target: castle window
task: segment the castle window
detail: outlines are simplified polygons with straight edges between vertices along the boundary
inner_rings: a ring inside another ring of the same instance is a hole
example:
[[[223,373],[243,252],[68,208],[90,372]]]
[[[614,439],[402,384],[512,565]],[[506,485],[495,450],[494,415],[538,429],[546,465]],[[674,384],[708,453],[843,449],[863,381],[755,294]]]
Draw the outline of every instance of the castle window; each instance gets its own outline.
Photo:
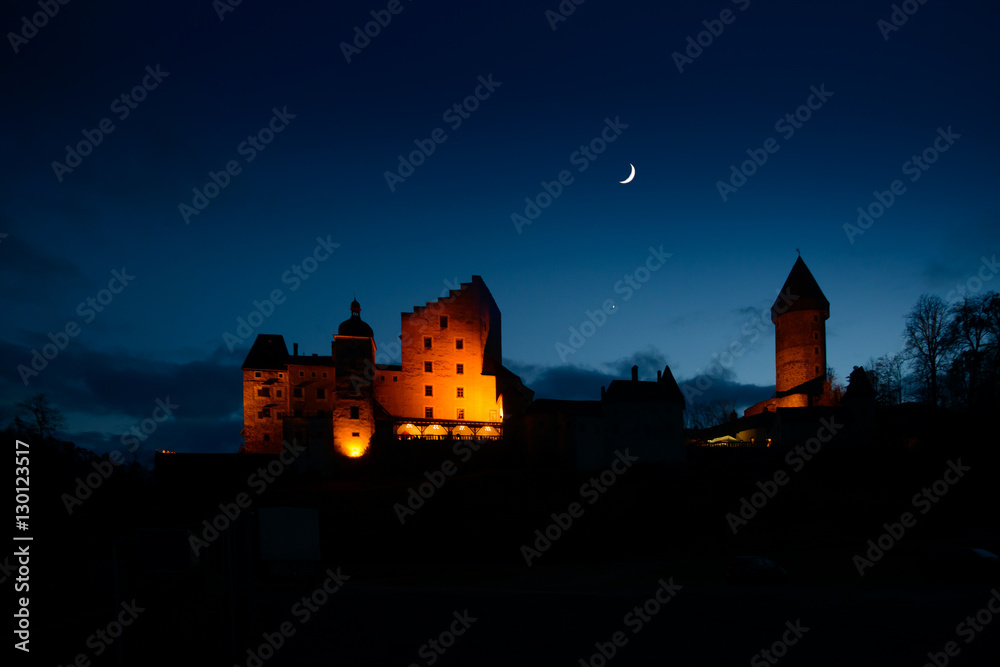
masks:
[[[255,377],[260,378],[261,376],[261,372],[257,371],[256,373],[255,371]]]
[[[430,337],[424,337],[424,348],[427,349],[431,349],[432,345],[432,338]]]
[[[456,339],[456,349],[459,350],[464,349],[464,339],[460,338]]]
[[[304,372],[302,371],[300,371],[299,374],[300,377],[304,377]]]
[[[317,399],[325,399],[326,395],[325,388],[318,388],[317,391]]]
[[[284,413],[279,411],[279,412],[276,413],[276,417],[279,419],[283,419],[284,415]]]
[[[385,381],[385,376],[383,375],[380,376],[380,381],[383,382]]]
[[[433,407],[425,407],[425,418],[429,419],[433,419]]]
[[[260,397],[268,397],[270,396],[270,392],[269,388],[264,388],[258,389],[257,395]]]
[[[393,382],[397,382],[398,380],[398,376],[393,376]]]
[[[279,378],[283,378],[283,373],[279,373]]]
[[[464,374],[464,364],[460,363],[456,365],[456,374]]]
[[[350,406],[350,419],[360,419],[360,408],[357,406]]]
[[[820,372],[820,368],[821,367],[817,366],[815,368],[815,373],[818,375]]]
[[[461,420],[465,418],[465,413],[464,409],[459,408],[458,410],[457,408],[457,419]]]
[[[818,347],[814,347],[814,352],[815,354],[819,354],[819,349]]]
[[[440,326],[443,330],[444,329],[448,327],[448,317],[446,316],[440,316]]]
[[[456,397],[459,398],[464,398],[464,387],[457,387],[456,390]]]
[[[314,372],[312,372],[311,375],[314,379],[316,377],[316,373]]]
[[[325,372],[323,372],[322,375],[323,378],[326,378],[327,377],[327,373]]]
[[[301,398],[303,396],[302,392],[302,388],[298,387],[294,388],[293,389],[293,397],[297,398]]]
[[[262,411],[258,411],[258,419],[262,419],[263,417],[264,416]]]
[[[271,416],[269,408],[264,408],[262,411],[262,417],[268,418]]]
[[[266,441],[270,441],[270,435],[268,434],[264,434],[263,437],[263,441],[268,442]]]
[[[281,398],[282,396],[282,391],[281,389],[277,389],[276,392],[276,396],[277,398]]]
[[[352,437],[360,437],[360,432],[352,432]]]
[[[425,396],[433,396],[433,389],[432,385],[425,385]]]
[[[818,332],[814,332],[814,340],[818,340],[819,339],[819,335]]]
[[[431,361],[425,361],[424,364],[424,372],[429,373],[433,372],[433,365]]]
[[[816,315],[814,315],[814,322],[818,322],[818,316]]]

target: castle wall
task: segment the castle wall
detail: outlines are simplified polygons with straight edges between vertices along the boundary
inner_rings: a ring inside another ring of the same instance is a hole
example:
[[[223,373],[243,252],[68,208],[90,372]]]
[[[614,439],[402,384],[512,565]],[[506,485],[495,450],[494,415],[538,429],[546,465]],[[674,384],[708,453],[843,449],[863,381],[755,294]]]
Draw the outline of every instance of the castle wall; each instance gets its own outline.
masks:
[[[748,408],[744,412],[744,416],[752,416],[766,411],[775,413],[778,408],[792,408],[809,407],[809,395],[802,393],[797,393],[777,398],[772,398],[758,403]]]
[[[500,421],[502,414],[502,398],[497,397],[496,377],[484,374],[484,354],[487,350],[500,351],[499,312],[484,285],[474,283],[438,301],[402,314],[402,371],[397,373],[378,371],[376,375],[376,398],[392,414],[403,418],[426,419],[426,408],[431,408],[435,419],[454,420],[459,418],[459,410],[464,410],[462,419],[473,421]],[[431,396],[427,395],[426,386],[431,386]],[[391,381],[395,374],[399,381]]]
[[[285,410],[286,393],[284,389],[287,379],[284,371],[245,369],[243,373],[244,439],[247,453],[280,453],[282,444],[282,424],[278,414]]]

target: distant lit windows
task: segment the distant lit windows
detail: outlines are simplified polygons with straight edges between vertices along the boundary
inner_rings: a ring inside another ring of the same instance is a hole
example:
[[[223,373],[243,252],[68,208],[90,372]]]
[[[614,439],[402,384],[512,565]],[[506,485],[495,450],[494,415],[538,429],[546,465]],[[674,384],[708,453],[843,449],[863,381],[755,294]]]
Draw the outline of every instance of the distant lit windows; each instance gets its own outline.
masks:
[[[460,338],[459,338],[457,339],[456,340],[456,350],[460,350],[464,349],[464,339]]]
[[[440,316],[440,328],[444,329],[448,328],[448,317],[446,316]]]
[[[433,407],[425,407],[425,418],[428,419],[433,419]]]
[[[360,408],[357,406],[350,406],[350,419],[355,419],[355,420],[360,418]]]
[[[302,388],[298,387],[294,388],[293,389],[293,397],[298,398],[302,398],[303,394],[302,392]]]
[[[319,388],[315,391],[317,391],[317,399],[325,399],[326,397],[326,393],[325,388]]]
[[[432,347],[432,338],[430,337],[424,337],[424,348],[427,349],[431,349]]]
[[[490,410],[489,413],[489,419],[492,421],[496,421],[498,417],[498,411],[496,410]]]
[[[425,396],[429,396],[427,397],[433,396],[433,386],[431,385],[425,385]]]
[[[464,374],[464,364],[460,363],[456,364],[456,374]]]
[[[460,408],[458,409],[457,410],[457,419],[462,420],[465,418],[465,410],[461,408]]]
[[[459,398],[464,398],[464,387],[457,387],[456,390],[456,397]]]
[[[424,372],[429,373],[433,372],[433,362],[429,361],[425,361],[424,364]]]
[[[264,388],[258,389],[257,395],[260,397],[268,397],[270,396],[270,392],[269,388]]]

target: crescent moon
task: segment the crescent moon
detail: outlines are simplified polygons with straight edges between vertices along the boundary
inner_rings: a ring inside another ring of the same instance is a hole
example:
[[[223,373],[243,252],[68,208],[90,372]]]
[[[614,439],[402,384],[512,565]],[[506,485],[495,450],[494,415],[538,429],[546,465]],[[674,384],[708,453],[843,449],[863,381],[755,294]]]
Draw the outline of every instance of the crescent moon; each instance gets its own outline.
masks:
[[[631,172],[631,173],[629,177],[622,181],[620,181],[621,184],[625,184],[629,183],[634,179],[636,172],[634,165],[633,166],[630,162]]]

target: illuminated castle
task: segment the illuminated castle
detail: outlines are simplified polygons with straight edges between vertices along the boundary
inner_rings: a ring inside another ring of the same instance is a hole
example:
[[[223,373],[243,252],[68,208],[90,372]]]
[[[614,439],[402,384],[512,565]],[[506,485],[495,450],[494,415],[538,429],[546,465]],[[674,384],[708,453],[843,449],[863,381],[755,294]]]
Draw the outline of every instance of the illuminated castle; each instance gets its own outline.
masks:
[[[509,412],[522,413],[534,396],[511,371],[502,366],[500,310],[480,275],[441,298],[402,314],[401,365],[376,364],[373,329],[360,318],[361,305],[352,301],[350,318],[341,323],[333,338],[330,356],[299,356],[297,343],[290,355],[282,335],[259,334],[243,363],[244,426],[244,449],[251,453],[280,453],[283,441],[293,439],[315,451],[358,457],[364,455],[376,442],[412,438],[500,439],[503,431],[505,403]]]
[[[826,340],[825,322],[829,317],[829,302],[800,256],[793,266],[777,298],[771,308],[771,319],[775,326],[776,393],[774,397],[750,407],[743,413],[747,416],[786,407],[805,407],[828,404]]]

